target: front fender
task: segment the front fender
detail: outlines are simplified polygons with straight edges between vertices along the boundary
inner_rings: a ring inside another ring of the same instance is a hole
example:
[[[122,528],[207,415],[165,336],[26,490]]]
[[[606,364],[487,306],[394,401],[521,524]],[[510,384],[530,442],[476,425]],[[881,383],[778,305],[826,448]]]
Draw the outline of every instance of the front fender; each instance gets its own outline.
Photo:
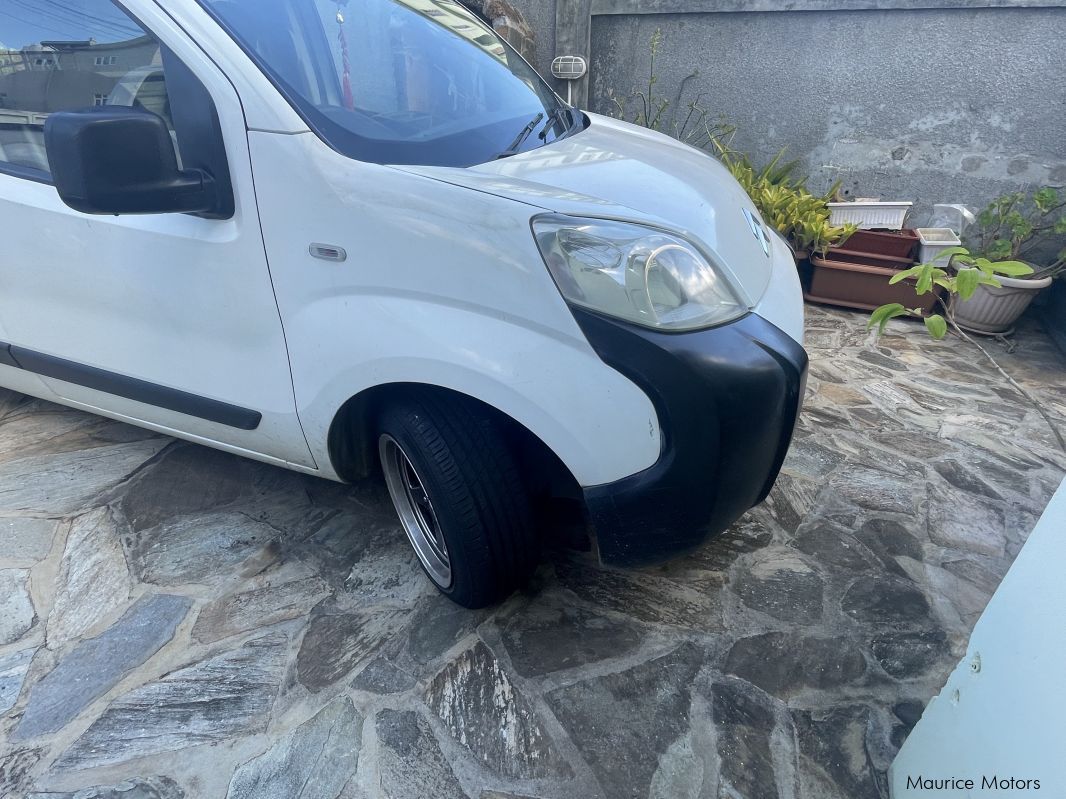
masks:
[[[377,293],[370,295],[328,296],[306,307],[286,325],[290,342],[301,354],[293,359],[293,377],[299,414],[317,463],[329,472],[328,431],[337,412],[348,399],[368,389],[394,383],[420,383],[444,387],[475,398],[499,410],[527,428],[558,456],[582,487],[610,482],[651,467],[661,454],[661,435],[657,416],[649,397],[627,378],[603,363],[586,341],[481,308],[442,304],[439,299],[415,295]]]

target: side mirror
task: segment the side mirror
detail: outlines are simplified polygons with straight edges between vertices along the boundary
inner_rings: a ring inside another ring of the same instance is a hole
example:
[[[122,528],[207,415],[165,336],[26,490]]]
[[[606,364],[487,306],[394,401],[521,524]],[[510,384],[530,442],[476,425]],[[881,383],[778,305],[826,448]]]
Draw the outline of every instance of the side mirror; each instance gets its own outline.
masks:
[[[156,114],[129,107],[104,106],[96,108],[51,113],[46,120],[44,130],[46,151],[53,181],[62,200],[73,209],[87,214],[145,214],[213,211],[218,203],[218,194],[211,176],[202,170],[179,168],[171,134],[164,120]]]

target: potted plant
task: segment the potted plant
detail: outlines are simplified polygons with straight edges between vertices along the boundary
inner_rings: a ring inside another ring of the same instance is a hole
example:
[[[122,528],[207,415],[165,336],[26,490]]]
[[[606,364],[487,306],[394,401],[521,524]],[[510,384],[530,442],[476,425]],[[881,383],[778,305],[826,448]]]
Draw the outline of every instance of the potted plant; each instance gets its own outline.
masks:
[[[1030,263],[1030,268],[1026,274],[1018,276],[1005,275],[996,285],[980,283],[970,297],[957,299],[953,311],[956,323],[965,330],[986,334],[1001,334],[1009,331],[1039,292],[1051,285],[1053,277],[1066,268],[1066,249],[1061,252],[1046,266],[1034,266],[1031,262],[1047,251],[1056,236],[1066,235],[1066,201],[1055,189],[1044,187],[1030,194],[1019,192],[1003,195],[978,214],[976,223],[967,230],[966,241],[969,250],[990,261],[1013,261]]]
[[[1003,279],[1018,279],[1033,273],[1032,266],[1017,260],[992,261],[986,258],[972,255],[965,247],[954,247],[940,253],[934,260],[896,273],[888,282],[893,285],[908,280],[914,280],[915,292],[920,296],[935,295],[934,304],[940,304],[943,313],[931,313],[897,302],[883,304],[872,312],[868,327],[876,326],[882,334],[888,322],[894,318],[904,316],[924,318],[927,329],[934,338],[944,338],[950,326],[957,328],[957,307],[972,298],[980,287],[999,288]]]
[[[763,169],[756,170],[747,155],[734,151],[718,140],[719,158],[748,194],[766,222],[781,234],[791,246],[798,264],[803,264],[811,254],[824,254],[831,246],[840,244],[856,231],[855,225],[832,225],[829,220],[828,199],[836,189],[823,196],[814,195],[807,189],[805,180],[793,177],[798,161],[782,162],[785,150],[780,151]]]
[[[755,187],[750,195],[765,220],[787,239],[800,260],[812,254],[824,254],[830,247],[847,239],[855,230],[852,226],[833,226],[829,224],[829,216],[825,198],[813,195],[804,188],[777,184],[769,184]]]
[[[924,314],[932,312],[938,300],[938,292],[922,293],[917,291],[917,280],[909,269],[837,260],[835,254],[831,252],[825,257],[811,256],[812,269],[809,286],[805,288],[804,296],[807,301],[865,310],[873,310],[885,304],[893,303],[905,307],[915,309],[917,313]]]
[[[835,223],[829,200],[838,190],[839,184],[820,197],[807,190],[805,181],[792,178],[797,162],[782,163],[783,150],[762,170],[755,170],[747,157],[718,142],[720,159],[750,195],[766,221],[777,229],[792,245],[803,278],[805,298],[810,301],[868,310],[892,301],[932,307],[936,297],[919,298],[913,290],[913,281],[901,285],[889,284],[887,280],[899,270],[913,265],[918,239],[914,233],[861,231],[855,222]]]
[[[805,298],[809,301],[859,309],[872,310],[883,304],[896,302],[930,312],[937,301],[934,293],[922,298],[915,292],[915,280],[889,282],[895,274],[914,265],[919,239],[911,230],[878,231],[863,229],[861,225],[876,226],[874,216],[845,216],[839,211],[840,205],[857,206],[863,203],[836,204],[827,202],[826,209],[830,212],[827,224],[832,226],[835,221],[847,220],[844,225],[853,231],[850,235],[811,257],[811,274],[805,289]],[[889,205],[904,207],[898,220],[881,219],[879,224],[901,226],[909,203]]]

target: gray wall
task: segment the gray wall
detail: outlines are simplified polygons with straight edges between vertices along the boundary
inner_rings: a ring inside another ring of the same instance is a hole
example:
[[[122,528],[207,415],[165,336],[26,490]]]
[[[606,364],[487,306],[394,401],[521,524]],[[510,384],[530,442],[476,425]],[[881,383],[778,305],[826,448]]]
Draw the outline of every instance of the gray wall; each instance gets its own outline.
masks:
[[[519,10],[535,33],[536,57],[533,63],[540,73],[551,81],[550,64],[556,54],[556,7],[555,0],[509,0],[510,4]]]
[[[912,221],[920,224],[933,202],[964,202],[976,207],[1002,191],[1043,184],[1066,186],[1066,3],[1012,3],[996,8],[970,2],[881,2],[891,10],[819,10],[860,5],[854,0],[800,0],[787,5],[815,10],[721,11],[728,8],[782,8],[784,4],[745,0],[592,0],[553,0],[559,20],[592,18],[587,32],[591,55],[588,108],[609,112],[608,89],[623,95],[646,82],[650,56],[648,43],[656,28],[665,36],[658,60],[659,90],[676,102],[680,81],[697,70],[698,77],[687,82],[682,102],[701,91],[709,108],[740,127],[734,144],[764,161],[785,146],[791,156],[804,159],[813,189],[825,188],[839,179],[848,194],[917,201]],[[538,55],[545,70],[556,43],[545,26],[547,2],[525,1],[539,38]],[[581,47],[568,23],[558,47]],[[702,10],[688,13],[646,13],[659,7]],[[942,6],[920,9],[904,5]]]

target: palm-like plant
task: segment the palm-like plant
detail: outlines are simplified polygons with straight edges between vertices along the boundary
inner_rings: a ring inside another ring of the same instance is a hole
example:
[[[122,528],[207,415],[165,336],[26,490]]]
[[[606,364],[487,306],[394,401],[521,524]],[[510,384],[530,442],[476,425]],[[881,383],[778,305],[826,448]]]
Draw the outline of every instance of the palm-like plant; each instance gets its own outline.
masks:
[[[733,150],[725,143],[718,141],[719,158],[752,199],[764,220],[785,237],[796,251],[824,254],[829,247],[842,243],[858,228],[854,225],[834,226],[830,224],[829,198],[836,192],[836,185],[825,195],[817,196],[807,190],[805,180],[794,177],[799,161],[783,162],[784,150],[780,151],[770,162],[760,169],[755,168],[747,155]]]

